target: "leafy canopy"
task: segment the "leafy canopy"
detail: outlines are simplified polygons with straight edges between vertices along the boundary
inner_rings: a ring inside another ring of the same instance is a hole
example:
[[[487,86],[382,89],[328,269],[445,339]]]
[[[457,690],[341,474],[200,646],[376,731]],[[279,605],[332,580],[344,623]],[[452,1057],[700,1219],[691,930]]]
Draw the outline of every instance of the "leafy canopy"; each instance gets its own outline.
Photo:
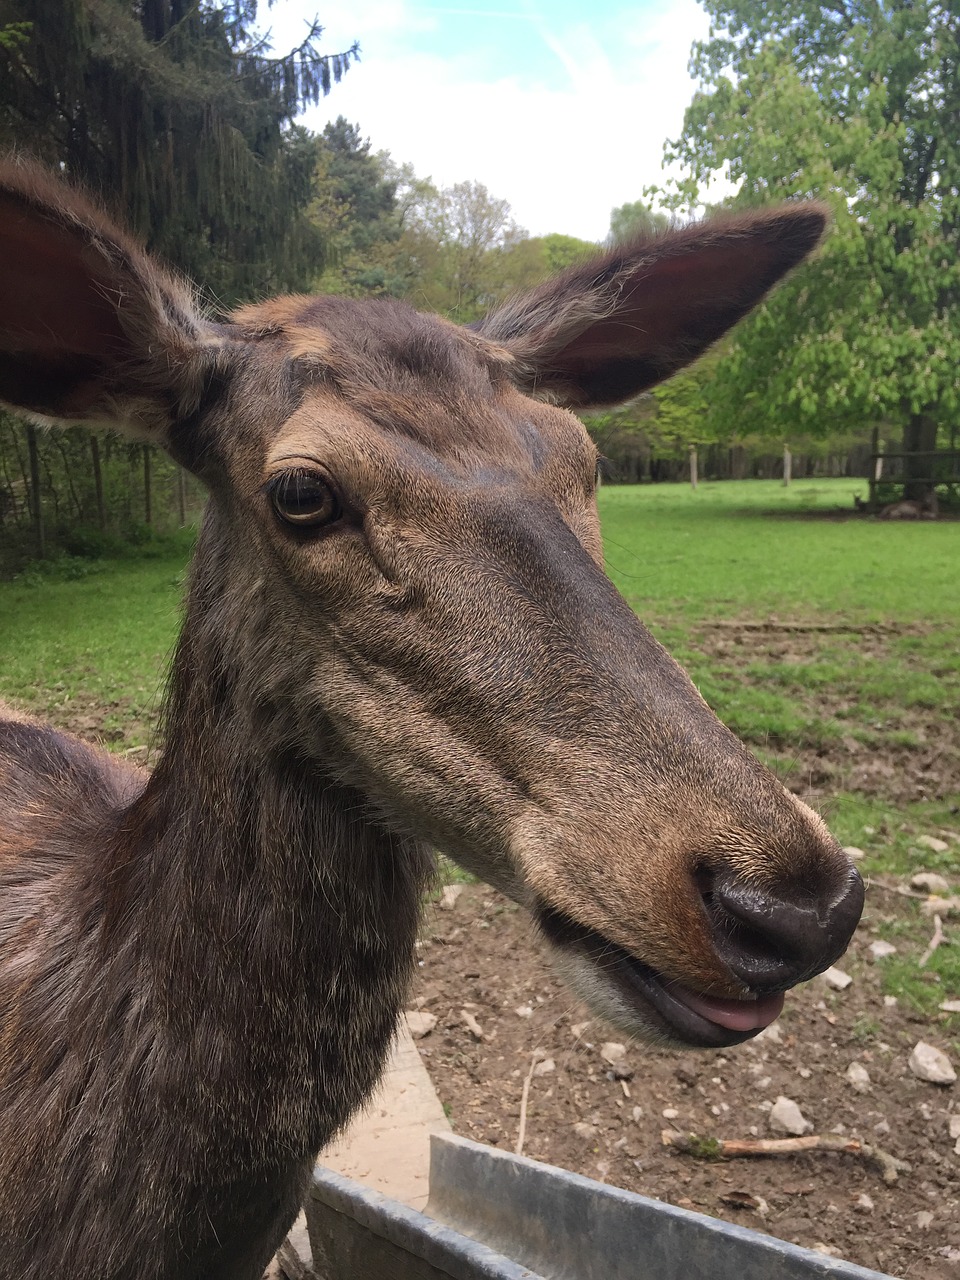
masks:
[[[758,0],[701,0],[713,21],[711,38],[694,47],[692,65],[701,86],[686,114],[681,138],[667,148],[667,159],[681,162],[689,175],[668,194],[675,209],[695,206],[718,173],[740,185],[734,204],[764,204],[795,197],[815,197],[830,203],[836,223],[817,262],[804,269],[738,330],[730,357],[718,365],[707,411],[740,432],[770,430],[819,434],[885,419],[909,426],[920,421],[944,425],[960,411],[960,56],[960,26],[956,1],[898,0],[882,4],[843,0],[829,6],[794,0],[773,6]]]

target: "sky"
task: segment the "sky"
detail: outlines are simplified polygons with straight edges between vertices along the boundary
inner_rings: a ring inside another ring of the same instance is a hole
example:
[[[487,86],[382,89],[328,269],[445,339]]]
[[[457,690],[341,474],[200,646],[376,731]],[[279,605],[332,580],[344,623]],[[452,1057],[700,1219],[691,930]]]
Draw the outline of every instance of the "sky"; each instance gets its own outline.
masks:
[[[443,186],[466,180],[478,181],[511,205],[514,219],[534,236],[557,231],[597,242],[606,236],[611,208],[642,197],[644,186],[662,181],[663,142],[680,134],[684,110],[695,89],[686,69],[693,41],[707,37],[708,18],[694,0],[510,0],[467,0],[449,5],[396,0],[279,0],[260,14],[272,32],[275,53],[285,52],[303,39],[305,20],[317,14],[324,26],[321,51],[338,52],[358,40],[362,59],[319,106],[307,110],[301,121],[315,131],[340,114],[359,126],[375,151],[388,150],[397,162],[411,162],[417,174]]]

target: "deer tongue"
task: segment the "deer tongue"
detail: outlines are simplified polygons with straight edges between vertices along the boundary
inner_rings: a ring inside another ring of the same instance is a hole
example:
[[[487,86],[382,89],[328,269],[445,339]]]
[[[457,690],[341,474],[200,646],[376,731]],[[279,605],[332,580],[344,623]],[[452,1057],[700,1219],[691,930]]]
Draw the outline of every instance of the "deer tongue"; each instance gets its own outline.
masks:
[[[783,992],[750,1000],[723,999],[698,994],[685,987],[670,986],[670,994],[700,1016],[709,1021],[734,1031],[744,1031],[763,1028],[771,1024],[781,1013],[784,1002]]]

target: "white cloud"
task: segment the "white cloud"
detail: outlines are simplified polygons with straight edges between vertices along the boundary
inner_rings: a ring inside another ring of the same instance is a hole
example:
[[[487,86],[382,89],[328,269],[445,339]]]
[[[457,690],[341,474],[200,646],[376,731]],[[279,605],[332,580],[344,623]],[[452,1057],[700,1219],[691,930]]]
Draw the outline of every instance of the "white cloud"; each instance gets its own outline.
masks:
[[[468,48],[449,58],[417,51],[411,32],[433,30],[440,14],[396,0],[356,0],[349,13],[328,25],[323,47],[334,50],[358,36],[365,58],[304,122],[317,129],[340,113],[358,124],[375,149],[388,149],[397,161],[411,161],[418,173],[444,185],[467,179],[477,180],[511,203],[516,220],[535,234],[558,231],[598,240],[606,234],[611,207],[639,198],[645,185],[662,180],[661,160],[664,140],[677,135],[694,88],[686,70],[691,44],[706,35],[707,17],[693,0],[674,0],[659,11],[621,14],[615,37],[605,42],[600,23],[550,27],[528,8],[515,34],[531,41],[543,40],[566,71],[547,89],[518,74],[482,80]],[[272,14],[278,48],[293,29],[279,4]]]

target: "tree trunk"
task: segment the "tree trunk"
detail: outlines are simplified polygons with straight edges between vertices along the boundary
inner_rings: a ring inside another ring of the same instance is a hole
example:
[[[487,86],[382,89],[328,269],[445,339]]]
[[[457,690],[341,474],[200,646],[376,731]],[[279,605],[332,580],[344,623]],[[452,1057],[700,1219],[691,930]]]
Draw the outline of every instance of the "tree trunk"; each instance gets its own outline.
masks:
[[[904,429],[903,450],[905,454],[917,451],[929,454],[936,449],[937,425],[936,420],[928,414],[911,414]],[[916,501],[924,501],[932,485],[922,477],[931,477],[934,460],[928,456],[905,457],[903,461],[904,489],[904,499]]]
[[[36,427],[27,426],[26,431],[28,443],[31,497],[31,505],[35,534],[37,553],[40,558],[45,557],[45,533],[41,498],[39,453]]]
[[[692,445],[689,451],[689,468],[691,489],[696,490],[698,486],[698,452],[696,446]]]
[[[792,455],[789,445],[784,444],[783,455],[783,482],[784,486],[789,486],[792,478]]]
[[[144,494],[144,518],[147,526],[152,526],[152,492],[151,469],[151,457],[150,446],[143,445],[143,472]]]
[[[106,525],[106,516],[101,461],[99,441],[96,435],[91,434],[90,438],[92,466],[95,487],[98,521],[98,525],[101,532],[105,531]]]
[[[178,466],[177,469],[177,494],[179,525],[181,528],[185,527],[187,521],[186,514],[186,476],[183,468]]]

